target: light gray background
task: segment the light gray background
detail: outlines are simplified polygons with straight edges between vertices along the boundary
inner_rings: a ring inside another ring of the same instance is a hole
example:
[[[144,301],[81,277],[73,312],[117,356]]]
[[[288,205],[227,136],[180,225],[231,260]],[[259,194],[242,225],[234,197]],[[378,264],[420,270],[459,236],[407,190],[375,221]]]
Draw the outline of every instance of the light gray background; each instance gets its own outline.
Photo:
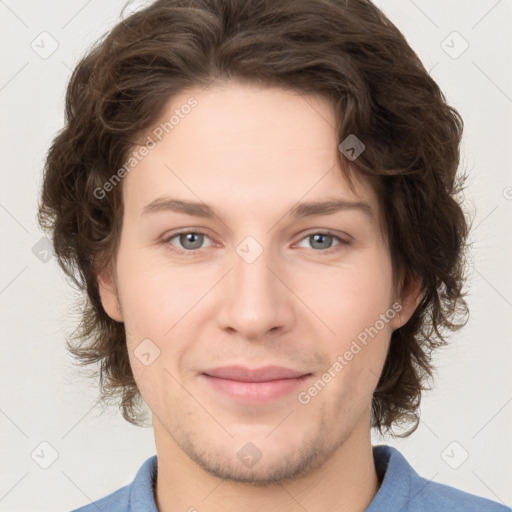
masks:
[[[1,143],[0,232],[2,241],[0,267],[0,324],[1,334],[0,431],[2,446],[0,474],[0,511],[66,511],[99,498],[131,482],[141,463],[156,452],[151,429],[136,428],[125,422],[115,408],[99,415],[96,384],[83,378],[65,351],[64,340],[77,323],[76,295],[64,279],[53,258],[43,263],[44,253],[32,250],[44,235],[37,228],[35,216],[45,154],[53,137],[63,124],[64,91],[72,69],[87,47],[118,21],[125,0],[0,0],[0,75]],[[434,390],[423,397],[421,427],[408,439],[373,438],[373,442],[397,446],[421,476],[512,505],[512,445],[511,432],[512,408],[511,357],[512,280],[510,272],[512,219],[511,129],[512,91],[511,48],[512,0],[379,0],[378,4],[402,31],[448,97],[466,122],[462,162],[471,176],[466,196],[476,217],[473,235],[474,248],[469,273],[471,319],[464,330],[451,338],[451,345],[436,356],[438,368]],[[49,443],[59,456],[46,470],[38,465],[52,462],[52,450],[41,442]],[[128,13],[144,2],[130,2]],[[470,47],[459,56],[466,40]],[[53,44],[59,47],[49,56]]]

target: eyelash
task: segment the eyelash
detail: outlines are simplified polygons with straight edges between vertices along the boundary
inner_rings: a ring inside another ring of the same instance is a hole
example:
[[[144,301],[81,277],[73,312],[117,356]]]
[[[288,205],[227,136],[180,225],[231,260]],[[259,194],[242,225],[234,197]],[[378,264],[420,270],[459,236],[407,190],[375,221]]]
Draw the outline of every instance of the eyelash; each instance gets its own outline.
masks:
[[[209,238],[208,234],[199,230],[185,230],[173,233],[166,237],[163,242],[167,249],[175,253],[186,255],[188,257],[192,257],[197,256],[197,253],[202,249],[188,250],[184,250],[172,248],[171,240],[183,234],[190,234],[203,235]],[[314,235],[319,235],[332,237],[337,240],[338,240],[339,244],[331,248],[324,250],[319,250],[311,249],[315,252],[330,255],[337,252],[350,244],[351,243],[330,231],[317,231],[306,234],[300,241],[301,241]]]

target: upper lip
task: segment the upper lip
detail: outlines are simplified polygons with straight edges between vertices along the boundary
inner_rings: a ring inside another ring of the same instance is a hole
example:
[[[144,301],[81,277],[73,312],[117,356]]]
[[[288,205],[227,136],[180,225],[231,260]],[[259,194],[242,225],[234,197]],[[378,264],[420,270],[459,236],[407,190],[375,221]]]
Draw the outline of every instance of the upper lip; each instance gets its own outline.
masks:
[[[207,370],[202,372],[208,376],[243,382],[262,382],[274,380],[295,378],[304,376],[306,373],[280,366],[268,366],[252,369],[237,365],[231,365]]]

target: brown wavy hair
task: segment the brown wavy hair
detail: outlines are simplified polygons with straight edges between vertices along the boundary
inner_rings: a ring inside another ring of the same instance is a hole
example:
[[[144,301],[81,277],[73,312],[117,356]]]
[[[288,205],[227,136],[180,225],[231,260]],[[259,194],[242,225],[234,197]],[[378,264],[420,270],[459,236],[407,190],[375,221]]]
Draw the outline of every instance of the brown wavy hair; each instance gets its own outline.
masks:
[[[416,276],[422,279],[423,298],[407,323],[393,332],[385,364],[372,400],[372,427],[394,434],[392,425],[413,423],[411,430],[397,437],[408,437],[418,426],[421,395],[433,373],[432,352],[446,343],[446,330],[455,331],[467,323],[468,310],[463,289],[469,225],[458,197],[468,176],[458,171],[463,122],[457,110],[447,104],[445,97],[399,30],[368,0],[158,0],[120,22],[94,44],[75,67],[66,91],[65,125],[53,141],[47,155],[38,218],[41,227],[51,233],[54,250],[60,266],[84,295],[80,324],[67,341],[67,348],[82,366],[97,362],[101,404],[114,399],[126,420],[142,426],[143,404],[129,362],[124,324],[112,320],[103,309],[98,290],[97,272],[110,268],[115,259],[122,223],[122,182],[102,198],[94,194],[121,168],[142,134],[155,125],[167,100],[186,89],[234,79],[260,85],[277,86],[304,94],[318,95],[329,100],[334,110],[339,142],[354,133],[367,148],[351,165],[370,180],[378,194],[393,267],[394,282],[401,286],[406,276]],[[343,171],[348,161],[338,152]]]

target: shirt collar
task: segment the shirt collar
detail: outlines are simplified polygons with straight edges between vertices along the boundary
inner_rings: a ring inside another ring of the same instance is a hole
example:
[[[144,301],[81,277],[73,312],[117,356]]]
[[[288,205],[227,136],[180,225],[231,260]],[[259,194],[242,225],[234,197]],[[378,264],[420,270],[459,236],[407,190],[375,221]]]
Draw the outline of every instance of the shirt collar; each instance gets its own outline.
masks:
[[[158,512],[155,501],[154,492],[154,487],[156,482],[157,472],[157,455],[154,455],[146,460],[140,468],[137,473],[130,489],[129,512]]]
[[[412,467],[405,458],[396,448],[385,445],[373,446],[373,453],[375,465],[377,473],[382,480],[380,488],[369,506],[365,512],[386,512],[390,510],[391,505],[396,512],[406,511],[409,503],[415,496],[411,496],[411,489],[418,485],[420,478],[416,471]]]

